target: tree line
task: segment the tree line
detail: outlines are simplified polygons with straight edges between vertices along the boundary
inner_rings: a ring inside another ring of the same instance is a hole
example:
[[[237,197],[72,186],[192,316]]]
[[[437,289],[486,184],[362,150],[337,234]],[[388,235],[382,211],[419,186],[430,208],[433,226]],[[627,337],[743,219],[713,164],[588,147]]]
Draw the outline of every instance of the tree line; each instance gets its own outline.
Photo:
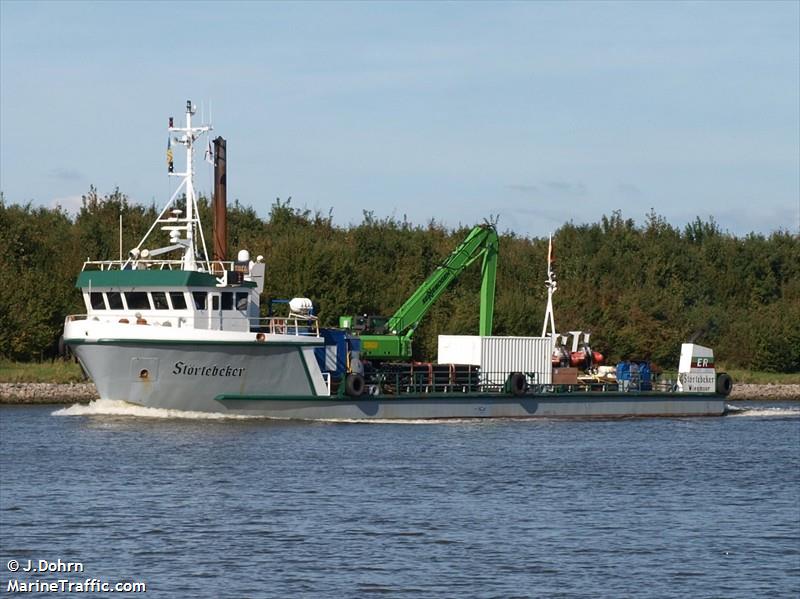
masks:
[[[678,229],[652,211],[640,226],[617,211],[592,224],[563,224],[554,235],[558,290],[554,297],[557,330],[591,330],[593,348],[605,354],[611,364],[626,358],[648,359],[665,368],[676,367],[681,343],[691,340],[714,348],[718,361],[730,367],[777,372],[800,372],[800,238],[786,231],[739,237],[721,231],[714,221],[698,219]],[[339,315],[367,313],[390,316],[467,234],[469,227],[450,229],[437,222],[418,225],[364,211],[361,223],[344,227],[334,225],[332,215],[292,206],[291,201],[276,200],[264,219],[252,208],[234,202],[228,209],[228,256],[243,248],[264,256],[267,264],[264,298],[311,297],[324,326],[337,326]],[[134,204],[119,190],[101,196],[91,187],[74,218],[62,209],[0,203],[0,357],[23,361],[55,357],[65,315],[86,312],[74,283],[84,261],[117,258],[119,251],[119,215],[123,215],[123,251],[134,247],[158,215],[157,207]],[[494,328],[495,335],[540,335],[546,299],[545,281],[548,240],[502,232],[500,241]],[[416,357],[434,359],[438,334],[478,334],[480,270],[477,264],[464,273],[431,309],[414,336]],[[206,198],[200,198],[199,209],[210,241],[211,208]]]

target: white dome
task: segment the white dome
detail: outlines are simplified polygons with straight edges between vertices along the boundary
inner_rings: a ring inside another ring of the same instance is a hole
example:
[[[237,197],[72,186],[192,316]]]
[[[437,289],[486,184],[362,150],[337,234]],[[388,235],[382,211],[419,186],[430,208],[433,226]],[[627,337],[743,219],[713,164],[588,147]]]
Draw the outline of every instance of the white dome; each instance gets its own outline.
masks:
[[[313,310],[313,304],[311,300],[307,298],[293,298],[289,303],[290,311],[294,313],[301,314],[310,314]]]

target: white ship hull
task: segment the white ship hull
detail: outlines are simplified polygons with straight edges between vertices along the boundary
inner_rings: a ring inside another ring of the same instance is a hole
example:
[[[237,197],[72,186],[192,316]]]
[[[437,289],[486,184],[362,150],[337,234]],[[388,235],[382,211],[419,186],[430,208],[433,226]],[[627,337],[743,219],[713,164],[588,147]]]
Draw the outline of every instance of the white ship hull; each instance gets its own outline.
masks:
[[[484,418],[603,418],[665,416],[717,416],[725,413],[725,397],[713,394],[643,393],[532,393],[519,397],[496,393],[467,393],[382,395],[357,398],[330,396],[313,354],[314,346],[294,343],[231,344],[157,342],[115,341],[73,343],[73,350],[95,383],[102,398],[123,401],[147,407],[289,419],[322,420]]]

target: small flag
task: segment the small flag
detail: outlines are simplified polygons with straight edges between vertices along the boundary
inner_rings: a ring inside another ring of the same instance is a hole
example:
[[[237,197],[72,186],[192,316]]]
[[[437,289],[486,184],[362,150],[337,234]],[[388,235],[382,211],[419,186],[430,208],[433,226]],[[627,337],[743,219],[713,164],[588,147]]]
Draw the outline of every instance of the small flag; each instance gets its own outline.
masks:
[[[168,136],[168,141],[166,155],[168,167],[168,172],[173,172],[173,155],[171,137]]]
[[[213,151],[211,143],[211,141],[209,138],[207,148],[205,154],[205,161],[213,165],[214,163]]]
[[[551,264],[555,262],[555,256],[553,250],[553,246],[552,237],[551,235],[549,239],[548,256],[548,263]]]

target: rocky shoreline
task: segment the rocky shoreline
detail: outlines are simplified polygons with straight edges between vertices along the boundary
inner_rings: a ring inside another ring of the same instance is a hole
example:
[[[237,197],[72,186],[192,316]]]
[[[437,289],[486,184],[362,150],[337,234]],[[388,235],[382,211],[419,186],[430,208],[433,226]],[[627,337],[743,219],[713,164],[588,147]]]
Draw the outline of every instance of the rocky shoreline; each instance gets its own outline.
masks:
[[[729,400],[773,400],[777,401],[786,400],[800,400],[800,384],[734,384]]]
[[[86,403],[99,397],[95,385],[91,383],[73,383],[67,384],[45,383],[0,383],[0,404],[63,404]]]
[[[0,404],[63,404],[86,403],[99,397],[93,383],[56,384],[48,383],[0,383]],[[734,400],[771,400],[775,401],[790,400],[800,400],[800,384],[735,384],[729,399]]]

